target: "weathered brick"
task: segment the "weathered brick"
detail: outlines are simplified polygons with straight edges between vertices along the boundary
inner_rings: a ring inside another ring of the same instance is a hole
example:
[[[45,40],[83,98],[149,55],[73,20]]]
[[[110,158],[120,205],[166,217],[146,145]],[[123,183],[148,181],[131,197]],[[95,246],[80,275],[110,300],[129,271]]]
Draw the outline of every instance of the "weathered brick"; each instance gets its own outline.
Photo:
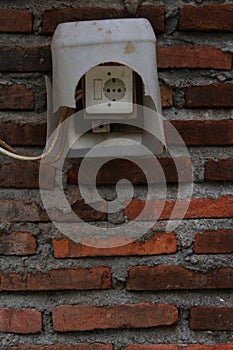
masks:
[[[106,289],[111,287],[111,276],[110,269],[106,267],[95,267],[93,268],[59,269],[51,270],[47,273],[37,272],[34,274],[29,273],[25,274],[15,273],[8,274],[4,273],[5,272],[0,273],[1,278],[0,289],[2,291],[29,291],[64,290],[78,290],[101,289]]]
[[[130,344],[132,345],[128,345],[123,349],[126,350],[184,350],[233,350],[233,344],[223,344],[213,345],[193,344],[188,345],[184,344],[179,345],[173,344]]]
[[[163,6],[140,6],[138,9],[136,16],[138,17],[145,18],[149,20],[153,28],[156,33],[163,33],[165,30],[165,25],[164,20],[165,22],[164,15],[164,10]]]
[[[113,350],[113,345],[111,344],[97,343],[80,343],[76,344],[60,344],[48,345],[46,346],[29,344],[12,346],[4,348],[3,350]]]
[[[169,87],[164,85],[160,87],[161,99],[162,107],[165,108],[169,108],[173,106],[173,93],[172,88]]]
[[[158,67],[163,69],[172,68],[214,69],[225,70],[231,70],[232,62],[232,54],[223,52],[221,50],[214,47],[204,46],[185,46],[165,47],[157,47],[157,55]],[[0,71],[5,72],[44,72],[51,71],[52,67],[51,56],[51,51],[49,46],[35,47],[18,47],[14,48],[6,46],[1,48],[0,67]],[[167,88],[164,95],[169,94],[169,108],[172,103],[171,90]],[[165,103],[163,107],[167,107]]]
[[[22,9],[2,9],[4,8],[0,9],[0,16],[1,20],[0,25],[0,32],[13,33],[19,32],[20,33],[31,33],[32,31],[32,14],[30,11]]]
[[[233,4],[209,4],[207,5],[198,7],[194,6],[185,6],[180,9],[179,18],[179,30],[190,31],[233,31],[233,23],[232,19],[233,13]]]
[[[139,304],[132,304],[118,305],[107,307],[84,306],[76,305],[64,305],[56,307],[53,311],[53,326],[54,330],[59,332],[74,331],[82,331],[98,329],[111,329],[134,328],[144,328],[162,326],[167,326],[175,324],[178,322],[178,310],[174,305],[164,304],[158,304],[143,303]]]
[[[85,203],[86,202],[82,199],[79,199],[78,201],[71,206],[74,213],[81,219],[87,221],[99,221],[106,220],[107,215],[106,214],[106,206],[104,202],[101,202],[95,203],[99,210],[96,210],[91,207]],[[59,218],[62,219],[62,217]]]
[[[126,11],[116,8],[94,7],[81,7],[77,8],[68,8],[60,9],[46,10],[43,16],[43,34],[51,34],[56,28],[59,23],[79,21],[92,20],[106,19],[117,18],[122,18],[127,17]]]
[[[195,120],[192,119],[188,120],[164,120],[164,129],[166,140],[167,145],[184,145],[184,143],[189,146],[198,145],[233,145],[233,120],[229,119],[203,120]],[[140,134],[141,130],[136,127],[131,126],[127,125],[120,125],[112,124],[112,131],[116,132],[129,133],[135,133]],[[219,114],[219,118],[221,118],[222,110],[215,110],[215,114],[217,111]],[[167,180],[173,175],[171,173],[167,175]],[[203,119],[205,116],[205,110],[203,110]],[[180,135],[177,138],[177,132]],[[165,160],[166,165],[167,160]],[[181,159],[184,157],[180,157]],[[161,161],[160,159],[157,160]]]
[[[4,140],[7,143],[13,146],[45,146],[46,140],[46,133],[47,123],[22,124],[18,124],[13,122],[0,122],[0,138]]]
[[[232,100],[233,92],[233,84],[210,84],[212,85],[198,86],[190,86],[186,88],[186,107],[194,108],[198,107],[211,108],[216,108],[233,107],[233,98]]]
[[[39,205],[39,204],[34,201],[12,200],[6,200],[2,199],[4,200],[0,200],[0,220],[3,221],[7,220],[9,222],[18,222],[29,221],[33,222],[42,221],[46,222],[48,221],[48,217],[46,213]]]
[[[110,248],[98,248],[75,243],[67,238],[59,239],[53,239],[53,244],[54,254],[56,258],[69,258],[82,257],[105,256],[127,256],[134,255],[138,256],[143,255],[168,254],[175,253],[177,248],[176,239],[174,233],[155,233],[152,237],[142,242],[135,240],[134,242],[121,246]]]
[[[16,188],[39,188],[39,170],[40,166],[39,163],[28,162],[22,163],[16,162],[18,163],[8,163],[0,164],[0,187],[4,187],[9,188],[9,187]],[[52,166],[46,165],[42,165],[44,170],[43,173],[44,174],[43,179],[41,177],[40,187],[44,189],[52,189],[54,185],[55,170]]]
[[[181,345],[177,348],[180,350],[184,349],[185,350],[233,350],[233,345],[232,343],[228,343],[228,344],[208,345],[195,344],[185,345]]]
[[[124,159],[114,159],[109,161],[104,164],[98,172],[96,180],[96,184],[115,184],[123,178],[128,179],[131,183],[136,184],[146,184],[147,180],[145,175],[142,169],[150,169],[154,164],[154,158],[146,158],[144,159],[140,159],[141,167],[140,167],[135,163],[131,161]],[[176,167],[173,158],[162,158],[158,160],[162,168],[162,175],[164,174],[167,182],[178,182]],[[182,173],[178,174],[180,175],[179,182],[188,182],[192,180],[191,177],[190,166],[190,159],[185,157],[175,158],[179,168],[183,169]],[[72,185],[78,185],[77,177],[81,161],[80,159],[67,173],[68,183]],[[150,181],[156,183],[163,182],[163,177],[158,168],[158,173],[155,173],[153,177]],[[90,162],[89,163],[90,168],[95,160],[90,159],[86,162]],[[87,177],[87,183],[89,180]]]
[[[221,50],[214,47],[206,46],[178,46],[174,47],[157,47],[157,55],[158,67],[163,69],[168,68],[181,68],[204,69],[210,69],[231,70],[232,64],[232,54],[222,52]]]
[[[222,254],[226,253],[230,254],[233,253],[233,230],[217,230],[215,231],[208,231],[201,233],[196,234],[195,237],[194,248],[194,252],[197,254]]]
[[[0,234],[0,254],[3,255],[29,255],[36,254],[36,239],[30,233],[26,232],[13,232],[9,234]]]
[[[222,268],[211,270],[206,273],[190,270],[180,266],[159,265],[154,267],[142,266],[135,266],[129,268],[126,290],[155,290],[153,291],[162,290],[177,290],[210,289],[222,289],[233,288],[233,268]]]
[[[229,145],[233,144],[233,120],[174,120],[170,122],[177,130],[180,135],[184,141],[186,145],[190,146],[203,145]],[[164,122],[165,130],[166,140],[168,144],[177,144],[179,141],[174,137],[172,128],[170,128],[168,123]]]
[[[22,47],[1,47],[0,66],[0,71],[5,72],[45,72],[50,71],[52,67],[50,47],[48,46],[41,47],[29,47],[28,48]]]
[[[196,307],[192,307],[190,311],[190,328],[194,330],[199,330],[226,331],[233,331],[233,307],[229,307],[225,306],[221,307],[215,306],[198,306]]]
[[[48,216],[46,212],[38,203],[34,201],[15,200],[0,200],[0,220],[5,221],[6,219],[10,222],[38,222],[36,221],[48,222],[49,220]],[[100,202],[95,204],[100,206],[99,207],[100,212],[92,208],[85,204],[83,199],[79,199],[71,206],[75,214],[85,221],[97,221],[106,219],[106,207],[104,203]],[[59,209],[50,210],[50,213],[49,213],[53,220],[60,222],[72,222],[73,218],[73,212],[64,214]]]
[[[78,8],[72,8],[60,9],[48,10],[44,12],[43,19],[43,34],[51,34],[59,23],[78,21],[91,20],[98,20],[116,18],[127,18],[132,16],[122,9],[102,7],[80,7]],[[159,33],[164,32],[164,10],[162,6],[140,6],[136,15],[136,17],[142,17],[148,19],[151,23],[154,30]]]
[[[10,85],[6,85],[0,84],[0,109],[3,110],[30,110],[34,109],[34,94],[32,90],[27,88],[25,85],[15,84]]]
[[[126,350],[178,350],[178,346],[174,344],[139,344],[130,344],[132,345],[128,345],[123,349]]]
[[[187,211],[183,219],[192,218],[225,218],[232,217],[233,213],[233,196],[222,196],[218,198],[214,199],[204,198],[192,198]],[[137,199],[132,199],[125,209],[125,215],[131,220],[135,219],[140,213],[143,209],[145,205],[145,201]],[[179,203],[179,206],[182,210],[186,205],[186,200],[181,200],[177,201],[167,200],[165,202],[164,208],[159,218],[160,220],[164,220],[169,219],[175,204]],[[151,200],[151,206],[146,209],[140,220],[152,220],[156,219],[158,209],[161,208],[162,201],[158,199],[159,200]],[[181,218],[176,212],[176,216],[173,218]]]
[[[128,345],[123,349],[126,350],[184,350],[233,350],[233,344],[224,344],[212,345],[192,344],[188,345],[184,344],[179,345],[173,344],[130,344],[132,345]]]
[[[5,274],[4,272],[0,272],[0,291],[25,291],[27,288],[26,284],[26,280],[22,274],[17,273],[13,273]]]
[[[28,274],[27,287],[30,290],[43,290],[76,289],[80,290],[97,289],[106,289],[111,287],[111,273],[110,268],[106,267],[96,267],[92,268],[86,268],[68,269],[64,269],[52,270],[45,274],[38,272],[34,275]]]
[[[229,159],[220,160],[208,159],[206,163],[205,164],[205,180],[214,181],[233,181],[233,158],[229,158]]]
[[[42,330],[42,317],[41,313],[37,310],[33,309],[24,309],[20,310],[12,309],[0,308],[0,332],[15,333],[23,334],[40,333]]]

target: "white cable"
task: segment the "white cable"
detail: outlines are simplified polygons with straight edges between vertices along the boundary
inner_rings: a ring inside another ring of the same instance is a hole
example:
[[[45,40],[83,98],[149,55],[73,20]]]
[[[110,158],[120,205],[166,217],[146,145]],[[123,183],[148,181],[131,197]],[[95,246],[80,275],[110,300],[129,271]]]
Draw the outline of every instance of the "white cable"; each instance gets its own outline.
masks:
[[[4,148],[0,147],[0,153],[17,160],[28,161],[35,161],[40,160],[49,154],[54,148],[58,139],[62,123],[65,119],[65,113],[70,110],[66,107],[65,106],[62,110],[56,130],[56,133],[51,145],[47,151],[37,156],[31,156],[16,154]],[[82,91],[80,90],[78,90],[76,94],[76,102],[82,98]]]

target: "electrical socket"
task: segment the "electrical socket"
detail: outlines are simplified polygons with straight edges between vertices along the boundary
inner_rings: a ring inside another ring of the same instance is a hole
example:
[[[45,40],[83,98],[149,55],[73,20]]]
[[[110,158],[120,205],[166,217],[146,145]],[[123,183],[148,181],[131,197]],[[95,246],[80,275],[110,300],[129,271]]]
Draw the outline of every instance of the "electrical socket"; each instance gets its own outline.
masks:
[[[125,66],[107,65],[97,66],[86,73],[85,78],[85,109],[87,114],[94,115],[103,114],[101,115],[122,114],[132,114],[134,109],[133,102],[133,71],[129,68]]]

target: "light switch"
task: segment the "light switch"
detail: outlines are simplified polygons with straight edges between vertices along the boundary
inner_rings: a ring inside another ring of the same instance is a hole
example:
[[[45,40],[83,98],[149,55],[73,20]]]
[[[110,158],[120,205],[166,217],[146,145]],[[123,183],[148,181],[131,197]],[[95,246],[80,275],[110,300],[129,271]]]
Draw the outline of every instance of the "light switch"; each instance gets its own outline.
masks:
[[[100,79],[95,79],[94,82],[94,99],[97,100],[102,100],[102,80]]]

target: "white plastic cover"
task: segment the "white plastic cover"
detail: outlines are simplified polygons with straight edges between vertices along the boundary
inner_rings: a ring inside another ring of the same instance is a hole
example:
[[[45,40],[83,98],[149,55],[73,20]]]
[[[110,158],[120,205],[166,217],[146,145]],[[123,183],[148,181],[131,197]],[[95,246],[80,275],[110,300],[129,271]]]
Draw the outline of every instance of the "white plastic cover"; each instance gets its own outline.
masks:
[[[156,108],[157,112],[161,114],[161,106],[160,91],[158,81],[155,44],[156,40],[154,32],[148,20],[141,18],[137,19],[118,19],[64,23],[59,25],[54,34],[51,47],[52,51],[53,73],[52,96],[48,94],[48,99],[49,109],[56,113],[60,107],[65,106],[75,108],[75,90],[78,83],[84,74],[92,68],[102,63],[113,62],[119,63],[128,66],[140,75],[144,84],[144,94],[151,97]],[[162,123],[160,121],[159,126],[162,140],[164,139]],[[49,86],[48,80],[46,85]]]
[[[145,94],[151,96],[154,101],[158,112],[161,112],[160,99],[158,83],[155,47],[156,39],[152,28],[147,19],[122,19],[91,21],[75,22],[59,24],[54,34],[51,47],[52,51],[53,67],[53,111],[56,112],[60,106],[75,107],[75,101],[74,92],[78,82],[85,73],[93,67],[101,63],[108,62],[117,62],[130,67],[140,75],[145,85]]]

